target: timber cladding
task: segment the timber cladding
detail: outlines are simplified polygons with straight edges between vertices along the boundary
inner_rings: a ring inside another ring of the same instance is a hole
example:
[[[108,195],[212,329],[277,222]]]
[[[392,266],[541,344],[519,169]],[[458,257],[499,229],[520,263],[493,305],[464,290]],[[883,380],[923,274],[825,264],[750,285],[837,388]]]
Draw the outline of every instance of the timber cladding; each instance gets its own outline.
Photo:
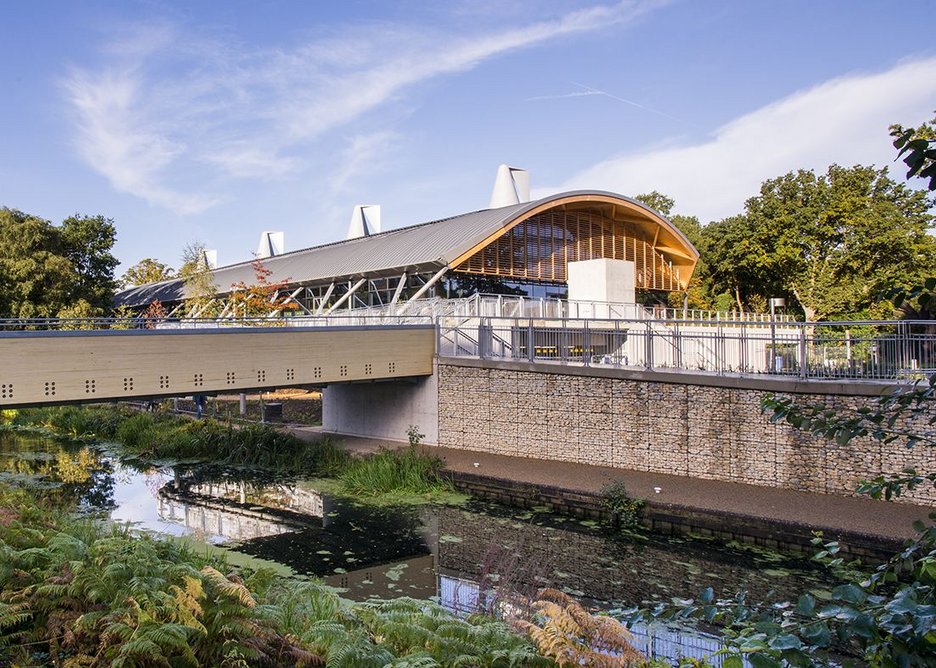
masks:
[[[881,474],[898,474],[908,466],[924,472],[936,470],[936,448],[887,445],[868,439],[855,439],[845,448],[798,431],[785,424],[772,424],[759,408],[764,389],[591,376],[554,369],[549,373],[439,362],[438,371],[439,415],[439,446],[525,457],[563,461],[841,495],[854,495],[859,480]],[[820,401],[838,410],[854,410],[871,403],[874,397],[796,393],[805,401]],[[935,488],[924,485],[898,499],[910,502],[936,504]],[[933,429],[922,420],[913,429]]]
[[[137,397],[178,396],[205,393],[239,392],[250,389],[271,388],[432,375],[435,338],[433,326],[370,326],[366,327],[263,328],[222,329],[194,331],[162,330],[88,332],[21,332],[0,334],[0,408],[58,403],[103,401]]]

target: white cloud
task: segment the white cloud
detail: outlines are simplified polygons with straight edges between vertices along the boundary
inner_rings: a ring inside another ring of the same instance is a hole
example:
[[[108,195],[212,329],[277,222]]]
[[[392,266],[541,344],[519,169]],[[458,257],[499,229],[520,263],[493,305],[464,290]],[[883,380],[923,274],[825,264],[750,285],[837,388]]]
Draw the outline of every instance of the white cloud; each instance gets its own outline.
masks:
[[[162,185],[160,173],[184,151],[184,146],[171,140],[142,118],[140,96],[140,83],[138,77],[131,71],[108,71],[92,76],[76,71],[65,85],[77,117],[78,134],[76,142],[80,156],[94,169],[108,178],[115,190],[136,195],[153,204],[165,207],[175,212],[189,214],[204,211],[215,203],[214,198],[205,195],[180,192]]]
[[[763,181],[803,167],[823,171],[832,163],[848,166],[873,163],[879,166],[892,165],[896,155],[887,132],[891,123],[915,124],[931,116],[936,95],[936,57],[905,62],[883,73],[846,75],[792,95],[739,118],[716,130],[709,141],[688,145],[656,146],[603,161],[565,181],[559,187],[538,189],[537,196],[570,189],[602,189],[633,195],[656,189],[676,199],[678,212],[698,216],[702,221],[716,220],[741,212],[746,199],[756,194]]]
[[[385,169],[390,161],[388,157],[399,138],[396,133],[388,131],[382,131],[354,136],[342,154],[340,166],[330,177],[329,184],[333,193],[342,193],[355,185],[355,180],[364,175]]]
[[[663,4],[664,0],[626,0],[614,5],[601,5],[569,13],[557,19],[466,36],[427,31],[423,27],[380,25],[350,26],[341,34],[305,44],[292,50],[253,50],[214,39],[185,39],[178,30],[165,24],[137,26],[124,32],[128,36],[101,49],[112,64],[100,70],[74,69],[64,86],[76,119],[78,153],[90,167],[107,178],[115,188],[180,213],[198,213],[218,202],[218,197],[187,191],[193,182],[220,184],[227,178],[281,178],[307,167],[311,161],[294,157],[329,130],[344,126],[399,97],[406,88],[435,77],[468,70],[493,57],[561,37],[625,24]],[[333,177],[336,188],[343,188],[365,164],[352,155]],[[360,141],[386,143],[391,135],[378,130]]]

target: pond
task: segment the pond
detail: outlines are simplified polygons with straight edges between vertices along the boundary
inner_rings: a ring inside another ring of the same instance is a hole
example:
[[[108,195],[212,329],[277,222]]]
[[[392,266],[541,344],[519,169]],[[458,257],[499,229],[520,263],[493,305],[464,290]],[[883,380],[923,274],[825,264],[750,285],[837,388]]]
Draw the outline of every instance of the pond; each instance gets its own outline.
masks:
[[[724,597],[746,589],[750,600],[794,599],[807,589],[822,597],[828,583],[822,571],[805,560],[744,546],[641,532],[614,532],[598,523],[561,517],[542,510],[522,510],[471,500],[460,506],[375,507],[329,493],[329,481],[286,479],[264,473],[206,465],[152,465],[119,458],[103,446],[77,446],[22,433],[0,431],[0,480],[38,488],[81,511],[106,513],[113,521],[133,524],[136,528],[226,550],[234,563],[269,563],[294,577],[317,576],[355,600],[404,596],[437,600],[452,611],[495,610],[507,593],[531,593],[541,586],[553,586],[592,606],[607,609],[695,596],[708,585]],[[638,641],[649,656],[703,655],[717,648],[718,639],[706,634],[656,629],[639,631]]]

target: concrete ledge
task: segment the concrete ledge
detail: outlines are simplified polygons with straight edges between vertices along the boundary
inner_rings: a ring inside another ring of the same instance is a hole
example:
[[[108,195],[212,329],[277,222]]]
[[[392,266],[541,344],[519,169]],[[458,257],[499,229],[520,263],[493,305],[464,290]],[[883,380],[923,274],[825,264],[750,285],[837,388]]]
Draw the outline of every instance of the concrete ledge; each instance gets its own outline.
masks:
[[[839,528],[809,526],[783,520],[763,518],[736,512],[715,511],[676,504],[648,502],[642,511],[641,524],[647,528],[660,533],[697,535],[725,541],[736,541],[787,552],[813,553],[816,549],[811,542],[815,530],[823,530],[824,540],[839,540],[846,556],[867,561],[885,561],[902,548],[903,541],[888,537],[872,535]],[[611,522],[615,518],[603,505],[601,495],[584,491],[456,471],[446,471],[456,488],[475,497],[508,505],[526,508],[542,505],[566,516],[589,518]]]
[[[560,363],[495,360],[439,356],[438,361],[439,365],[529,372],[536,373],[606,378],[685,385],[751,390],[768,392],[876,397],[884,395],[899,384],[895,381],[846,380],[809,380],[793,378],[753,375],[731,374],[718,375],[713,373],[663,369],[649,370],[633,368],[612,368],[600,366],[584,366]]]

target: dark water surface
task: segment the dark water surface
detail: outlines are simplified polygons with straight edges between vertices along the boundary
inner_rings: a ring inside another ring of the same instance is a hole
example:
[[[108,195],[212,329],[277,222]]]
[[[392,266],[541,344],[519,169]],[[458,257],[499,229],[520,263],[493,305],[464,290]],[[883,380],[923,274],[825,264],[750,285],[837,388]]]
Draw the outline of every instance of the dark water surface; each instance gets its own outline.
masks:
[[[596,522],[574,520],[535,510],[520,510],[471,500],[463,506],[374,507],[322,492],[324,484],[208,465],[152,466],[115,457],[103,447],[69,445],[28,434],[0,431],[0,479],[40,489],[88,512],[106,512],[114,521],[131,523],[142,530],[204,542],[283,565],[299,576],[318,576],[354,600],[408,596],[437,600],[454,611],[496,607],[499,592],[531,592],[542,586],[553,586],[599,608],[625,607],[648,601],[694,597],[708,585],[725,597],[745,588],[750,600],[793,599],[809,589],[822,598],[827,582],[822,572],[804,560],[760,550],[697,539],[641,533],[615,533]],[[662,656],[691,655],[717,648],[716,638],[660,630],[641,638],[649,653]]]

